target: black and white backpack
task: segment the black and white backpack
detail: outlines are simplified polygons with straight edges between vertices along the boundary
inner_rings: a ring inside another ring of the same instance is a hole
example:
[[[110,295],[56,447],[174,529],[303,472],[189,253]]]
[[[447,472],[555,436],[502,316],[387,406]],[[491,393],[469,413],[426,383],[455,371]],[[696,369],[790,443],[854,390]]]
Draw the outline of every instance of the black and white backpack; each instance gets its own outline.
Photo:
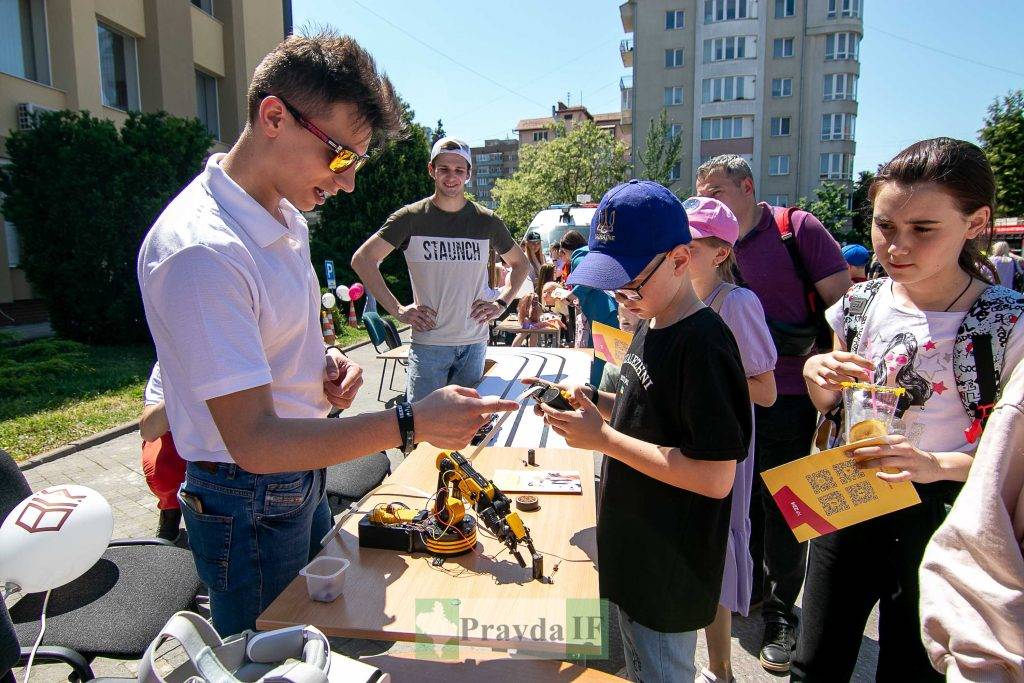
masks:
[[[987,288],[970,307],[959,327],[954,344],[953,370],[957,389],[961,402],[972,424],[964,431],[968,443],[975,443],[980,437],[989,414],[999,398],[1001,391],[999,380],[1003,366],[1005,348],[1014,325],[1024,312],[1024,294],[1002,286],[992,285]],[[869,306],[879,290],[890,283],[890,278],[880,278],[855,284],[842,298],[846,349],[858,354],[858,344],[866,322]]]

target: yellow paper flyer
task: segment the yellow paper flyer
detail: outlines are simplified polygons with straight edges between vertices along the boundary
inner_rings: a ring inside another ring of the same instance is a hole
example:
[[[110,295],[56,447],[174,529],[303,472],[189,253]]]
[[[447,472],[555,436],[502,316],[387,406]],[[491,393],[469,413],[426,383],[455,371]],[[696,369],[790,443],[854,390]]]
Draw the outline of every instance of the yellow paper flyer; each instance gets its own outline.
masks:
[[[761,473],[765,484],[797,539],[802,542],[921,502],[911,482],[887,483],[874,476],[878,469],[861,470],[857,468],[855,460],[845,453],[863,447],[881,445],[885,441],[880,438],[870,438],[810,455]]]
[[[632,333],[620,330],[599,322],[593,322],[592,327],[592,337],[596,356],[599,358],[615,365],[621,365],[633,337]]]

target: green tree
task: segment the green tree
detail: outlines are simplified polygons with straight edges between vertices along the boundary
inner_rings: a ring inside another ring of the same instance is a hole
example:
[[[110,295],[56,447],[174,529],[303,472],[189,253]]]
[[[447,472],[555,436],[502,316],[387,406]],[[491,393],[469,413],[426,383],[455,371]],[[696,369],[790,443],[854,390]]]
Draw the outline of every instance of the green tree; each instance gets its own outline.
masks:
[[[430,144],[431,146],[439,140],[446,136],[447,134],[444,128],[442,120],[439,117],[436,127],[433,132],[430,139]]]
[[[405,104],[404,120],[407,126],[407,135],[401,140],[388,142],[358,174],[356,192],[340,193],[326,201],[319,213],[319,221],[311,228],[310,243],[312,261],[321,283],[325,284],[324,259],[332,259],[335,263],[338,283],[349,285],[358,279],[351,267],[351,257],[361,244],[378,230],[390,215],[404,205],[432,195],[433,182],[428,174],[429,147],[426,129],[413,122],[414,112]],[[400,251],[396,250],[381,263],[381,273],[399,301],[411,302],[411,291],[406,264]]]
[[[995,176],[997,192],[996,197],[996,215],[1015,217],[1024,216],[1024,90],[1018,89],[1001,98],[997,98],[989,107],[984,126],[979,133],[982,147],[987,155]]]
[[[651,119],[643,150],[639,154],[640,162],[644,177],[669,187],[675,182],[671,178],[671,172],[674,165],[679,162],[682,145],[682,135],[671,136],[671,130],[667,117],[667,111],[663,107],[657,121]]]
[[[109,121],[90,116],[88,112],[64,111],[42,115],[33,129],[12,132],[6,144],[12,164],[0,170],[0,192],[4,192],[3,213],[18,229],[21,242],[21,265],[36,294],[45,301],[54,330],[62,336],[90,343],[118,343],[142,341],[149,338],[136,276],[136,261],[141,241],[166,203],[197,174],[213,138],[196,118],[184,119],[161,113],[131,113],[120,131]]]
[[[826,181],[815,190],[816,199],[810,202],[805,198],[801,198],[796,202],[796,206],[813,214],[836,239],[840,244],[861,243],[861,239],[857,238],[851,227],[851,220],[855,213],[848,208],[848,190],[842,185]]]
[[[551,140],[521,147],[519,154],[519,170],[510,178],[497,180],[491,195],[498,201],[497,214],[503,219],[516,236],[520,236],[536,213],[551,204],[575,202],[578,194],[589,194],[596,201],[610,188],[624,180],[627,174],[626,147],[609,133],[600,129],[590,120],[568,130],[561,124],[549,128],[553,135]]]
[[[861,171],[854,183],[854,188],[852,194],[852,205],[853,215],[851,221],[851,241],[861,244],[870,248],[871,242],[870,235],[872,208],[868,196],[868,190],[875,177],[875,173],[868,171]]]

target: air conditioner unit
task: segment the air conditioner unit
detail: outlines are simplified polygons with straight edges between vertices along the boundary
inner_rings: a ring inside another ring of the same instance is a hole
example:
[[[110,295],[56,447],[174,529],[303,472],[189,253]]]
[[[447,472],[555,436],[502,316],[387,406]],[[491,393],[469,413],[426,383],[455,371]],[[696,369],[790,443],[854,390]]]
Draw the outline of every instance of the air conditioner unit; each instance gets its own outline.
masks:
[[[17,103],[17,120],[18,130],[25,131],[36,126],[38,115],[43,112],[51,112],[55,110],[32,103]]]

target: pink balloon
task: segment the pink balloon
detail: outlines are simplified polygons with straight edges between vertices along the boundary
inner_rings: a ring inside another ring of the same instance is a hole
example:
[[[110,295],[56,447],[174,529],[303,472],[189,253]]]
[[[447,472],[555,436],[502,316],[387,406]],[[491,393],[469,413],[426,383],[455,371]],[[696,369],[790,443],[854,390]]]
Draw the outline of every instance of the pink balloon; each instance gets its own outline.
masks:
[[[365,292],[364,286],[361,283],[357,282],[350,286],[349,291],[350,297],[353,302],[361,298]]]

